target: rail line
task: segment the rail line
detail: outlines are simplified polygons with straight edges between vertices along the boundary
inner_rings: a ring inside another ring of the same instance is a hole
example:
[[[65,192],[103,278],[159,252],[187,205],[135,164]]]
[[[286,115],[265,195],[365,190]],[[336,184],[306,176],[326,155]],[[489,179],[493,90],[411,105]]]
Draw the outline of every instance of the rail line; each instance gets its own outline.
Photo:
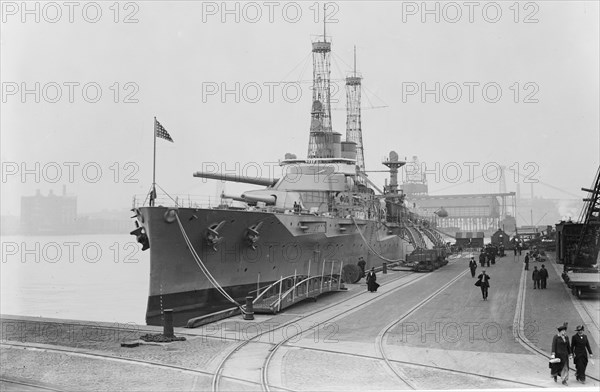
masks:
[[[48,347],[48,345],[29,343],[25,343],[13,342],[9,343],[5,342],[0,342],[1,346],[11,348],[45,352],[49,352],[63,354],[78,357],[93,359],[97,359],[123,363],[178,371],[196,376],[200,376],[209,377],[213,375],[213,372],[153,361],[133,358],[126,358],[108,354],[94,352],[81,349],[62,347]],[[258,385],[258,383],[254,383],[241,378],[229,376],[225,378],[244,383]],[[12,382],[10,379],[8,382]]]
[[[64,392],[66,389],[58,389],[58,387],[50,386],[37,383],[27,380],[19,380],[3,377],[5,376],[0,376],[0,382],[22,386],[25,386],[31,388],[31,390],[40,390],[49,391]],[[1,389],[4,390],[4,388]]]
[[[438,370],[450,373],[472,376],[474,377],[499,381],[503,381],[516,384],[532,387],[539,387],[539,385],[521,381],[494,376],[484,375],[477,373],[470,372],[433,365],[419,364],[411,362],[398,360],[390,360],[390,362],[408,365],[410,366]],[[309,348],[303,347],[303,349],[347,356],[365,358],[365,359],[382,360],[381,356],[373,356],[362,354],[352,353],[348,353],[330,350],[314,348]]]
[[[208,371],[154,361],[132,358],[126,358],[105,353],[96,352],[84,349],[61,346],[54,346],[43,344],[4,341],[0,342],[1,346],[18,349],[36,350],[42,352],[49,352],[94,359],[165,369],[203,377],[212,377],[212,389],[218,391],[221,380],[228,380],[255,386],[260,386],[262,390],[267,391],[271,390],[268,380],[268,371],[269,365],[276,351],[292,339],[308,331],[313,328],[317,328],[335,318],[346,315],[348,312],[335,312],[337,313],[319,321],[307,329],[288,336],[276,344],[271,344],[260,371],[260,381],[258,382],[230,375],[224,375],[223,371],[229,359],[243,347],[264,335],[274,331],[263,332],[241,342],[232,349],[219,364],[216,371]],[[360,291],[345,299],[284,323],[275,328],[281,330],[292,324],[316,315],[324,313],[328,310],[352,300],[364,294]],[[383,287],[391,285],[404,278],[410,279],[402,283],[385,295],[389,295],[406,286],[426,277],[425,273],[411,280],[416,274],[410,272],[399,274],[381,285]],[[102,326],[91,323],[73,323],[73,325],[80,327],[90,326],[102,329],[122,331],[122,327],[112,326]],[[362,307],[382,297],[378,296],[360,302],[359,306]],[[130,329],[132,333],[149,332],[157,332],[150,329]],[[58,390],[32,383],[28,383],[33,387],[49,390]],[[277,389],[287,391],[291,390],[278,385]],[[184,335],[193,337],[199,335],[180,333]],[[11,380],[2,380],[6,382],[14,382]]]
[[[424,299],[402,315],[399,319],[393,321],[383,328],[376,338],[376,348],[377,346],[381,358],[398,378],[411,389],[418,389],[417,387],[403,371],[395,368],[386,354],[383,343],[385,335],[395,326],[401,322],[413,313],[422,307],[465,275],[467,274],[468,270],[466,270],[461,273]]]
[[[263,391],[269,392],[271,389],[268,380],[268,370],[271,362],[275,354],[281,347],[294,338],[306,332],[311,329],[320,327],[320,326],[340,317],[346,316],[348,314],[345,310],[344,312],[338,312],[332,316],[329,317],[314,324],[308,329],[287,337],[275,345],[270,351],[261,369],[261,382],[263,386]],[[423,275],[420,277],[403,283],[384,295],[390,295],[410,284],[414,283],[428,275]],[[363,307],[371,302],[381,299],[381,296],[377,296],[362,302],[358,306],[354,308],[355,310],[359,307]],[[348,300],[364,294],[363,292],[355,294],[352,298],[348,298]],[[387,283],[386,284],[395,282],[401,278],[399,278]],[[340,305],[338,303],[327,308],[329,308]],[[402,275],[407,277],[408,274]]]
[[[288,336],[278,343],[271,345],[264,361],[260,369],[260,382],[263,391],[270,391],[270,387],[268,381],[268,370],[269,364],[272,359],[274,354],[279,348],[290,340],[303,333],[315,327],[317,327],[329,321],[334,318],[340,316],[337,313],[336,315],[313,325],[306,330]],[[233,355],[245,346],[271,331],[258,334],[247,340],[243,341],[230,352],[220,363],[214,375],[212,386],[212,390],[216,392],[219,388],[220,379],[224,370],[226,363],[232,359]],[[361,291],[347,298],[340,302],[335,303],[284,323],[275,329],[282,330],[292,324],[297,323],[308,318],[350,301],[360,296],[365,293]],[[409,272],[410,273],[400,274],[392,279],[381,285],[383,287],[387,286],[405,277],[413,275],[415,273]],[[406,282],[395,288],[392,292],[427,276],[422,274],[420,277]],[[377,299],[377,297],[362,302],[361,306]]]
[[[189,374],[196,376],[213,377],[212,385],[214,390],[218,390],[219,380],[225,379],[252,385],[261,386],[265,389],[264,384],[247,380],[239,377],[222,375],[223,367],[227,360],[231,355],[250,342],[271,331],[256,335],[250,339],[243,341],[235,347],[230,352],[220,364],[216,372],[212,372],[159,362],[133,358],[127,358],[83,349],[64,346],[56,346],[45,344],[27,343],[23,343],[15,341],[1,341],[0,346],[17,349],[24,349],[45,352],[50,352],[79,357],[137,365],[176,371]],[[353,299],[363,293],[359,292],[339,303],[333,304],[303,316],[294,319],[277,327],[280,329],[300,320],[319,313],[345,302]],[[101,326],[94,323],[73,323],[74,326],[81,327],[95,327],[100,329],[117,330],[122,331],[122,328],[114,326]],[[39,385],[32,382],[20,381],[15,381],[2,378],[5,382],[26,384],[32,387],[43,388],[47,390],[53,390],[52,388]],[[410,272],[408,273],[400,274],[381,285],[385,286],[414,273]],[[156,333],[156,331],[151,329],[142,329],[136,330],[132,329],[131,331],[125,331],[138,333],[143,332]],[[53,322],[49,321],[30,321],[26,321],[43,324]],[[193,334],[187,334],[183,332],[179,334],[194,337],[198,335]],[[419,278],[406,282],[403,286],[427,275],[423,275]],[[290,389],[280,387],[277,389],[288,390]],[[17,322],[21,320],[14,320]]]
[[[411,389],[417,389],[417,386],[402,372],[399,373],[392,365],[392,363],[402,363],[421,368],[434,369],[449,373],[466,375],[482,379],[501,381],[509,383],[531,387],[539,387],[539,385],[515,380],[452,369],[438,366],[419,364],[403,361],[392,360],[388,358],[383,349],[383,336],[394,326],[423,306],[450,286],[466,274],[469,270],[466,270],[440,288],[401,316],[401,318],[387,325],[377,337],[378,346],[380,349],[380,356],[371,356],[353,353],[352,354],[331,350],[307,348],[302,349],[355,357],[360,357],[368,359],[383,360],[399,379]],[[276,352],[279,349],[292,339],[306,331],[292,335],[276,344],[270,351],[261,369],[261,383],[263,387],[263,391],[270,391],[271,387],[268,381],[268,371],[270,363]],[[346,312],[335,315],[315,326],[325,323],[341,316],[345,316]],[[403,284],[392,291],[395,291],[407,285]],[[365,304],[371,301],[369,299]],[[283,388],[279,386],[276,388]]]
[[[515,312],[515,316],[513,324],[513,335],[520,344],[535,355],[542,357],[547,361],[549,357],[549,354],[545,352],[532,343],[527,337],[524,330],[524,322],[525,304],[527,281],[527,274],[525,270],[523,270],[521,275],[518,298],[517,299],[517,306]],[[586,377],[596,381],[600,381],[598,378],[586,374]]]

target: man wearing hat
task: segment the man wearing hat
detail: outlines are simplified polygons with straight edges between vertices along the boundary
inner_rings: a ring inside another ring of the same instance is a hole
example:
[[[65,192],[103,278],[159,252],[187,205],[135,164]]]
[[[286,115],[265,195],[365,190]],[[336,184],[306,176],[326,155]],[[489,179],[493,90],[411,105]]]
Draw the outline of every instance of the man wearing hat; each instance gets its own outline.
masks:
[[[475,273],[477,268],[477,264],[474,258],[475,257],[471,257],[469,264],[469,266],[471,273],[472,277],[475,277]]]
[[[543,263],[539,272],[540,276],[541,289],[546,289],[546,285],[549,274],[547,269],[546,269],[544,264]]]
[[[563,385],[568,385],[567,381],[569,377],[569,358],[572,358],[571,348],[568,337],[566,335],[566,330],[567,328],[566,323],[556,329],[558,329],[558,335],[555,335],[552,342],[551,359],[558,358],[560,362],[550,364],[551,371],[551,375],[556,383],[558,375],[561,377]]]
[[[486,270],[482,270],[482,273],[478,276],[478,280],[475,285],[480,287],[482,293],[483,301],[487,301],[488,294],[488,290],[490,286],[489,282],[490,278],[490,276],[486,274]]]
[[[574,363],[576,367],[576,380],[582,383],[585,383],[585,373],[588,361],[588,351],[591,358],[592,354],[589,342],[586,335],[583,334],[584,326],[581,325],[576,327],[577,333],[572,337],[571,346],[571,350],[574,355]]]

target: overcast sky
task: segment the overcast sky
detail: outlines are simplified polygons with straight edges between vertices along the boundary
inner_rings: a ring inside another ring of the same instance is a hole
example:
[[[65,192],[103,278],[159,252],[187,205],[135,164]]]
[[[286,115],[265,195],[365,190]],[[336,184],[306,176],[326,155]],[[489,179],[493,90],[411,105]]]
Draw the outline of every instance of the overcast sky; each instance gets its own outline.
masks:
[[[261,177],[278,176],[273,165],[288,152],[306,157],[310,122],[312,64],[311,43],[322,30],[323,10],[314,2],[229,3],[227,13],[220,2],[124,2],[115,7],[114,2],[78,3],[71,8],[59,3],[29,3],[31,13],[24,12],[21,1],[2,4],[1,51],[2,107],[1,112],[2,214],[19,215],[20,197],[36,191],[60,193],[63,184],[79,198],[79,210],[85,212],[130,207],[132,195],[146,193],[152,182],[153,120],[155,115],[175,141],[157,140],[157,183],[170,194],[216,195],[216,184],[191,177],[194,171],[222,165],[228,170],[257,175],[255,167],[262,167]],[[332,40],[332,77],[335,81],[333,121],[335,131],[345,134],[345,96],[342,79],[351,71],[353,47],[357,46],[357,68],[364,78],[362,129],[367,170],[384,170],[379,161],[393,149],[403,158],[415,155],[428,166],[430,194],[497,192],[500,188],[493,171],[498,164],[506,166],[507,191],[515,191],[517,179],[524,195],[531,192],[526,177],[537,182],[534,193],[547,198],[583,198],[580,188],[590,186],[599,164],[599,7],[597,1],[476,2],[470,7],[462,3],[427,2],[430,13],[423,12],[422,2],[351,2],[328,2],[327,36]],[[249,186],[227,184],[227,193],[241,192]],[[374,182],[383,185],[385,173],[371,173]],[[482,177],[484,166],[491,171]]]

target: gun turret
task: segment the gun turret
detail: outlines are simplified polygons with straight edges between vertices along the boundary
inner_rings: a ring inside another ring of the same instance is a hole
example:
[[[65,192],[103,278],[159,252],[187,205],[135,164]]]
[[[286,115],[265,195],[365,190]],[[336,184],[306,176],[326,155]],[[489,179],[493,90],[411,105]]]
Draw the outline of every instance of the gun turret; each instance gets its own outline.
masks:
[[[211,173],[198,171],[193,174],[194,177],[196,177],[212,179],[235,182],[239,182],[270,187],[276,184],[279,179],[272,179],[260,177],[248,177],[237,174]]]

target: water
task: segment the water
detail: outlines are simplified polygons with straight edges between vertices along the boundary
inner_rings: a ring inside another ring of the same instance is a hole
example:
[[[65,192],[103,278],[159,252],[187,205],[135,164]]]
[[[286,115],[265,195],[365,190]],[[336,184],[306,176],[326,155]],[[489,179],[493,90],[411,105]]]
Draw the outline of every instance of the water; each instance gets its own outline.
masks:
[[[111,322],[145,324],[144,318],[149,287],[149,251],[142,252],[134,237],[126,233],[102,235],[34,236],[5,236],[1,237],[2,261],[0,268],[0,313],[9,314]]]

